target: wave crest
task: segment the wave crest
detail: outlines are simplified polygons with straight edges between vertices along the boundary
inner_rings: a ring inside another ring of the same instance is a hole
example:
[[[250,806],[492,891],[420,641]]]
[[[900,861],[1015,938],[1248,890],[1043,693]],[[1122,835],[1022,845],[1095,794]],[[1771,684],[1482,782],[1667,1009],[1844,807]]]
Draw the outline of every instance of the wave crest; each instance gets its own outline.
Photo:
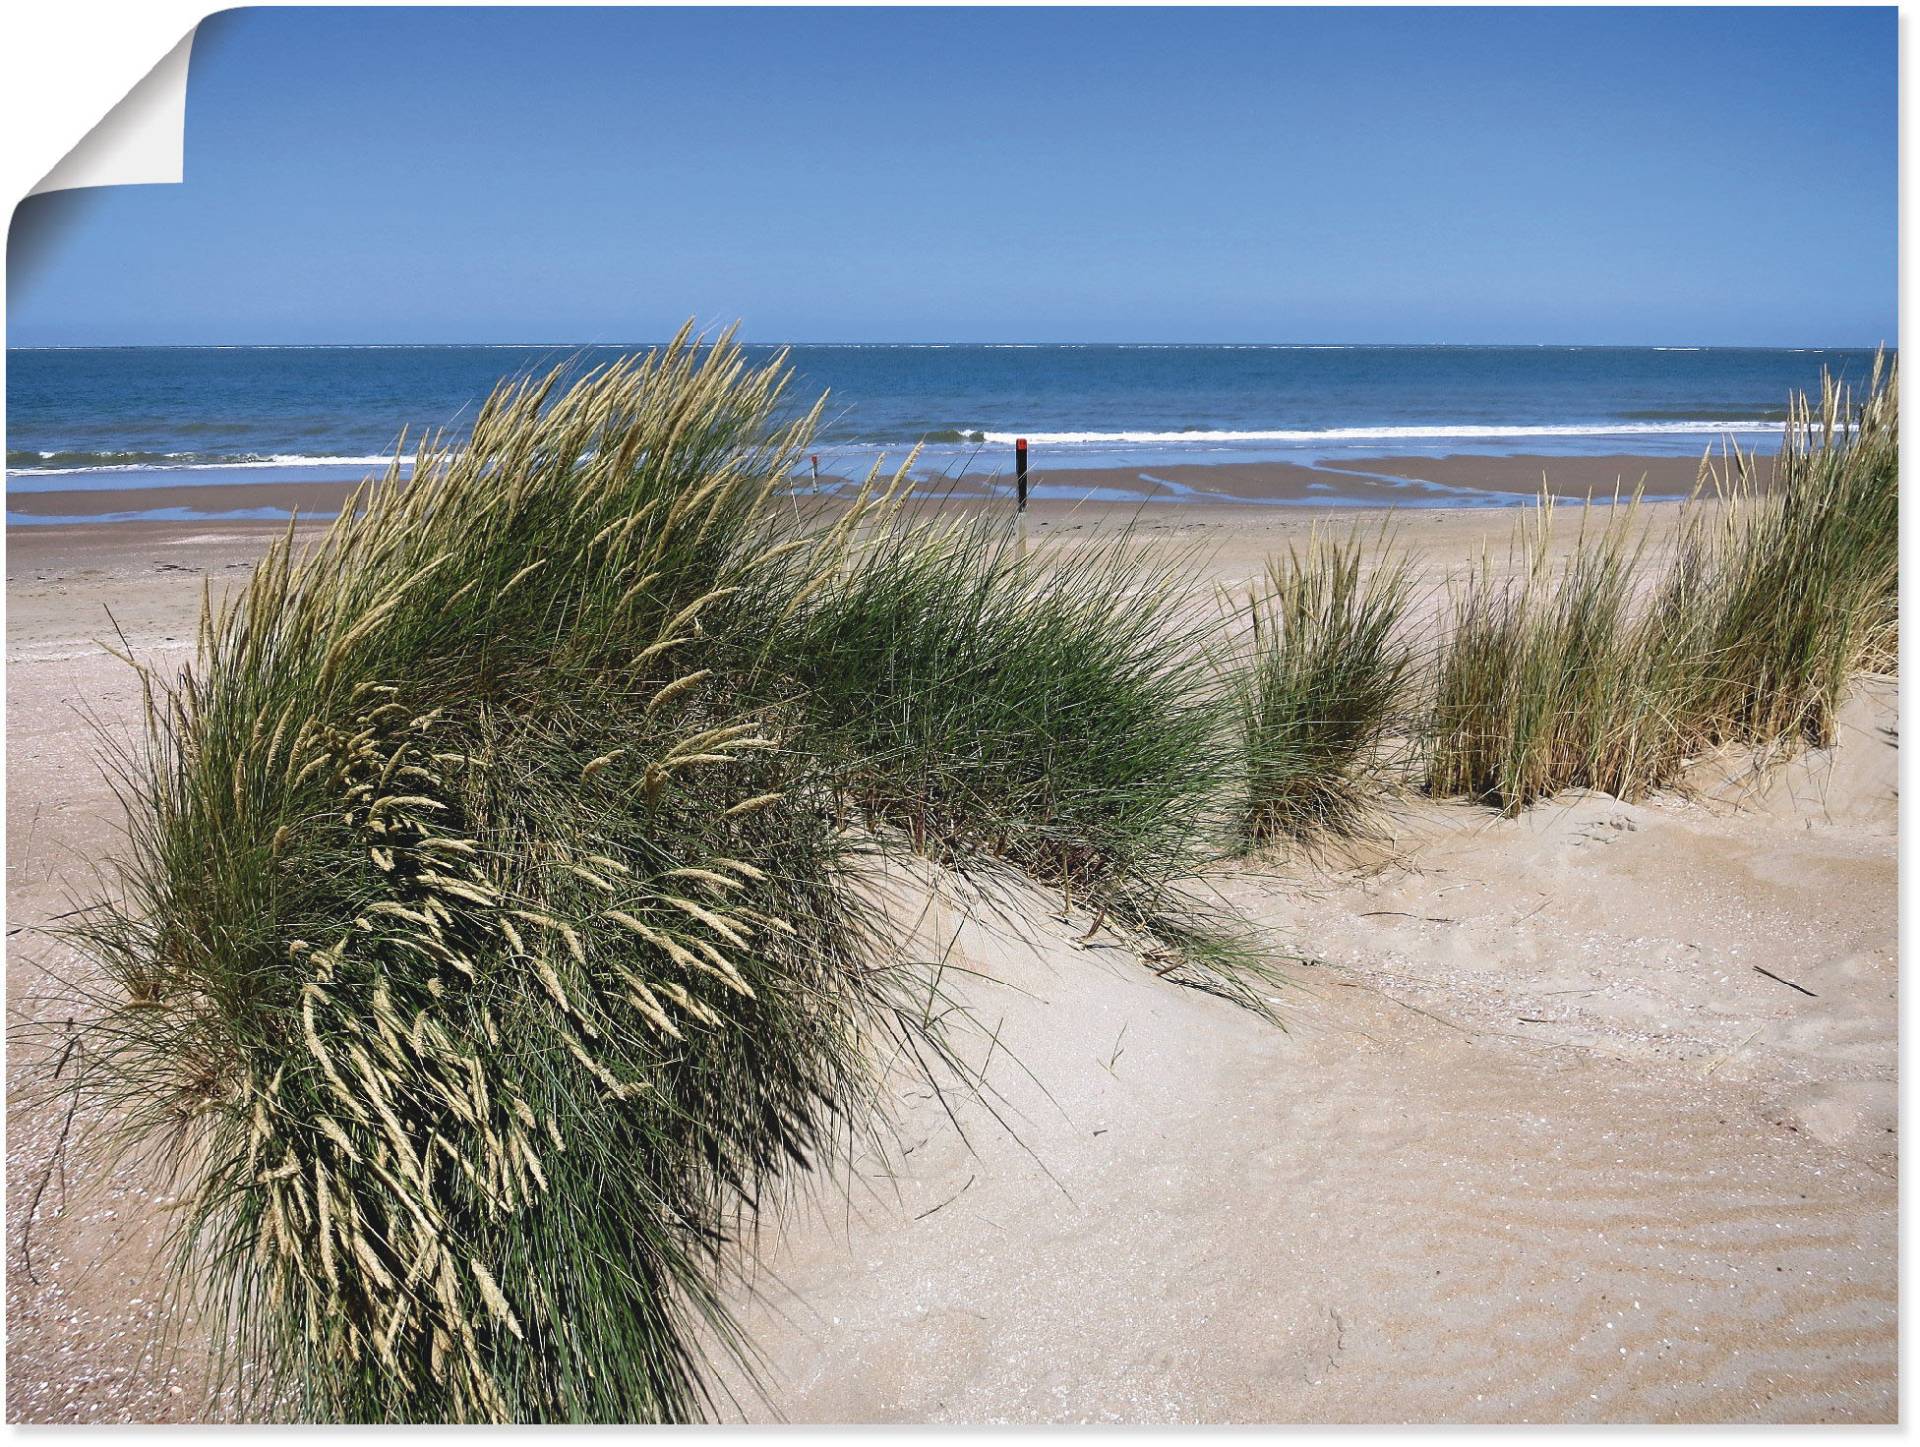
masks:
[[[7,471],[16,476],[56,475],[65,473],[180,471],[219,469],[317,466],[338,467],[383,467],[391,461],[391,456],[345,456],[242,453],[224,454],[129,451],[34,451],[10,450],[7,454]]]
[[[1035,445],[1290,443],[1448,439],[1498,439],[1522,437],[1590,437],[1654,435],[1719,434],[1727,432],[1779,432],[1784,424],[1774,420],[1688,419],[1684,420],[1601,423],[1523,424],[1382,425],[1317,429],[1210,430],[1149,431],[985,432],[985,442],[1010,445],[1021,435]]]

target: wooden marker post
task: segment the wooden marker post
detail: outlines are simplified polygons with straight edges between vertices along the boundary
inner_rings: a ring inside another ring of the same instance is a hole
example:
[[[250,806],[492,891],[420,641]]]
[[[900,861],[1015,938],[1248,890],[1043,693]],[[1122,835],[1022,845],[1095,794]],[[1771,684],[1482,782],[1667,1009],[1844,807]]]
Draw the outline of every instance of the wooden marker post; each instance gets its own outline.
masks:
[[[1025,438],[1016,438],[1017,535],[1019,557],[1026,558],[1028,543],[1027,518],[1028,490],[1028,444]]]

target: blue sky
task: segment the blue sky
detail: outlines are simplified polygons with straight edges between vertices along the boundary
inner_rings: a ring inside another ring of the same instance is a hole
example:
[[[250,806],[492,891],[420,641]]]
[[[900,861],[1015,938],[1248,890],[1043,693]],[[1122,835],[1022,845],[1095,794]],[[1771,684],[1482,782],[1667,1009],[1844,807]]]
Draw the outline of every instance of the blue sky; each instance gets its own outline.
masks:
[[[660,338],[684,318],[735,319],[756,340],[1283,340],[1844,345],[1896,337],[1896,22],[1894,10],[685,10],[243,9],[202,26],[189,81],[186,184],[103,189],[40,202],[45,252],[10,285],[10,344],[630,340]]]

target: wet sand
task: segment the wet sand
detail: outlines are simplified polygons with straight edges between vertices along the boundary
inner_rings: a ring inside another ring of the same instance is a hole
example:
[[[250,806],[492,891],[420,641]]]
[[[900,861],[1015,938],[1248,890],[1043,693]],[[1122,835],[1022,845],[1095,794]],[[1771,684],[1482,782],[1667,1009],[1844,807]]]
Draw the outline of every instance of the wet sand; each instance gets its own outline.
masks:
[[[308,517],[333,517],[353,491],[350,485],[324,482],[284,482],[276,483],[185,485],[157,488],[8,492],[8,514],[33,518],[73,518],[93,520],[156,511],[213,515],[272,509],[284,514],[295,512]]]
[[[1073,495],[1137,495],[1142,502],[1196,505],[1212,501],[1317,506],[1400,508],[1507,506],[1536,499],[1544,491],[1561,500],[1609,499],[1642,491],[1647,498],[1681,499],[1691,493],[1698,478],[1699,458],[1615,455],[1578,457],[1460,455],[1434,458],[1390,457],[1329,460],[1313,466],[1260,462],[1103,469],[1033,469],[1032,482],[1041,495],[1059,501]],[[972,479],[961,479],[954,490],[963,496],[982,490]],[[1005,488],[1006,478],[997,478],[994,486]]]
[[[1051,468],[1042,458],[1030,476],[1037,499],[1050,505],[1070,506],[1091,498],[1106,506],[1129,500],[1158,504],[1212,502],[1364,507],[1502,506],[1539,496],[1543,488],[1562,499],[1607,498],[1642,487],[1649,498],[1683,497],[1692,490],[1699,468],[1698,458],[1624,455],[1587,457],[1507,456],[1388,457],[1343,459],[1312,466],[1280,462],[1193,464],[1143,468]],[[150,511],[232,522],[221,515],[269,509],[311,517],[332,517],[353,491],[348,484],[317,482],[271,483],[9,493],[8,513],[21,518],[119,519]],[[984,474],[922,484],[923,494],[975,499],[1002,494],[1012,485],[1006,475]],[[843,488],[855,485],[851,479],[833,478]]]
[[[1387,457],[1325,463],[1326,468],[1382,475],[1509,497],[1535,498],[1545,490],[1562,499],[1629,497],[1638,489],[1651,499],[1689,496],[1699,479],[1701,457],[1654,457],[1634,455],[1601,455],[1586,457],[1517,455],[1495,458],[1466,455],[1438,457]],[[1762,481],[1768,476],[1772,459],[1760,456],[1755,462],[1755,478]]]
[[[1846,710],[1840,748],[1801,760],[1757,792],[1737,759],[1703,765],[1692,792],[1634,805],[1574,792],[1511,821],[1463,806],[1404,801],[1387,844],[1318,862],[1277,856],[1224,872],[1219,887],[1302,962],[1275,997],[1287,1029],[1165,981],[1059,899],[1017,893],[992,912],[951,881],[925,927],[976,971],[966,995],[999,1118],[954,1097],[964,1136],[937,1101],[903,1093],[891,1146],[810,1181],[805,1204],[768,1232],[755,1288],[735,1295],[765,1361],[763,1398],[729,1375],[751,1421],[1891,1421],[1896,1418],[1897,706],[1891,686],[1866,684]],[[120,825],[83,717],[122,737],[139,716],[133,675],[93,640],[120,634],[142,659],[169,666],[186,657],[202,588],[244,579],[273,524],[125,524],[8,530],[9,928],[41,925],[86,892]],[[17,1421],[194,1420],[223,1413],[204,1393],[205,1339],[189,1321],[176,1352],[160,1342],[166,1187],[131,1168],[101,1179],[81,1156],[47,1177],[64,1120],[34,1095],[47,1058],[17,1037],[8,1061],[8,1418]],[[1238,586],[1319,521],[1374,523],[1372,512],[1176,504],[1134,518],[1147,542],[1191,551],[1216,582]],[[1510,532],[1515,512],[1423,510],[1398,519],[1432,581]],[[85,963],[26,933],[7,958],[11,1023],[48,1017],[47,984]],[[1031,517],[1036,538],[1097,538],[1132,510],[1040,503]],[[43,1178],[30,1265],[21,1231]]]

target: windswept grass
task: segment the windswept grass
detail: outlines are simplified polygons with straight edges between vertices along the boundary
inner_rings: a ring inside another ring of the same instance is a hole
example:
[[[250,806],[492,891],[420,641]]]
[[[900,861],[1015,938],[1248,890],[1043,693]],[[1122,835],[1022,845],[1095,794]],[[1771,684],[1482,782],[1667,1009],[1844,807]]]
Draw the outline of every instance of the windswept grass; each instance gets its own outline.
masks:
[[[1186,558],[1155,559],[1125,535],[1110,542],[1027,553],[1010,524],[977,519],[937,522],[909,507],[884,510],[823,583],[814,559],[796,560],[789,601],[778,608],[761,657],[761,673],[802,701],[805,742],[866,825],[900,831],[915,850],[961,868],[986,859],[1010,864],[1117,922],[1172,941],[1214,988],[1251,999],[1232,979],[1258,959],[1180,886],[1218,849],[1231,753],[1226,718],[1204,651],[1212,620]]]
[[[75,929],[107,972],[105,1010],[84,1033],[89,1077],[133,1145],[164,1147],[182,1180],[182,1276],[279,1395],[252,1408],[324,1420],[678,1420],[706,1410],[697,1323],[735,1343],[714,1291],[731,1222],[785,1169],[813,1158],[867,1106],[876,1036],[907,1029],[875,922],[838,880],[850,846],[820,788],[784,749],[777,720],[743,703],[720,671],[734,603],[767,565],[761,501],[809,425],[773,426],[784,372],[747,370],[730,345],[701,350],[682,339],[660,355],[616,365],[562,390],[555,375],[497,392],[464,447],[423,451],[412,482],[373,485],[306,557],[277,545],[238,601],[207,623],[199,661],[174,685],[149,676],[148,748],[123,779],[134,834],[121,897]]]
[[[883,1057],[941,1048],[924,982],[909,972],[853,872],[853,855],[901,836],[951,863],[985,851],[1156,934],[1163,970],[1227,992],[1243,948],[1176,896],[1212,799],[1218,710],[1201,696],[1169,578],[1121,552],[1032,565],[981,533],[892,530],[883,498],[869,497],[822,536],[783,533],[769,504],[818,416],[776,423],[787,373],[681,337],[667,350],[570,381],[560,373],[501,388],[460,447],[426,446],[404,485],[397,465],[305,552],[288,532],[241,595],[205,621],[197,661],[174,682],[148,674],[146,744],[118,776],[132,831],[119,894],[68,931],[104,972],[81,1037],[82,1087],[113,1120],[125,1149],[159,1153],[177,1176],[180,1285],[264,1386],[248,1410],[295,1418],[362,1421],[677,1421],[707,1414],[709,1371],[697,1341],[745,1352],[718,1292],[743,1215],[868,1118]]]
[[[768,640],[767,663],[802,689],[812,738],[822,753],[847,761],[848,786],[862,811],[908,831],[916,847],[954,858],[983,852],[1010,859],[1044,879],[1088,891],[1103,881],[1157,874],[1186,861],[1222,762],[1217,711],[1198,643],[1194,585],[1178,568],[1153,564],[1124,540],[1044,557],[1023,556],[1009,527],[970,519],[927,527],[896,516],[838,575],[792,607]]]
[[[1425,785],[1435,795],[1480,798],[1512,812],[1565,787],[1586,786],[1631,799],[1677,781],[1692,756],[1726,745],[1766,751],[1835,742],[1835,719],[1850,679],[1863,669],[1892,667],[1897,651],[1898,523],[1897,375],[1877,368],[1862,403],[1829,382],[1816,412],[1804,397],[1795,401],[1784,449],[1765,478],[1753,459],[1734,451],[1702,477],[1717,493],[1716,506],[1695,505],[1679,526],[1671,556],[1657,573],[1645,564],[1634,506],[1615,505],[1597,528],[1585,513],[1572,554],[1555,569],[1549,551],[1555,509],[1543,502],[1511,576],[1497,573],[1487,559],[1456,585],[1452,609],[1443,626],[1425,742]]]
[[[1583,512],[1579,538],[1569,559],[1556,570],[1549,555],[1555,508],[1544,500],[1531,529],[1518,540],[1517,573],[1502,576],[1485,557],[1457,586],[1442,628],[1426,743],[1426,787],[1437,795],[1461,794],[1514,811],[1564,787],[1586,786],[1631,796],[1649,785],[1644,733],[1658,713],[1630,611],[1635,552],[1631,544],[1634,508],[1610,507],[1603,524]]]
[[[1301,842],[1350,836],[1361,830],[1385,791],[1393,765],[1387,743],[1415,674],[1416,654],[1406,632],[1412,583],[1407,558],[1382,541],[1383,555],[1369,570],[1358,530],[1343,541],[1315,532],[1305,547],[1269,564],[1264,593],[1249,603],[1254,653],[1236,688],[1246,772],[1246,796],[1241,825],[1246,842],[1254,847],[1277,838]]]
[[[1796,741],[1824,747],[1834,742],[1836,713],[1851,676],[1863,669],[1889,669],[1897,658],[1899,457],[1897,368],[1877,363],[1862,401],[1828,380],[1817,408],[1804,397],[1795,400],[1769,488],[1756,489],[1754,460],[1732,451],[1709,476],[1728,506],[1718,536],[1689,539],[1696,552],[1710,560],[1713,576],[1705,676],[1693,707],[1696,731],[1704,742],[1767,745]]]

